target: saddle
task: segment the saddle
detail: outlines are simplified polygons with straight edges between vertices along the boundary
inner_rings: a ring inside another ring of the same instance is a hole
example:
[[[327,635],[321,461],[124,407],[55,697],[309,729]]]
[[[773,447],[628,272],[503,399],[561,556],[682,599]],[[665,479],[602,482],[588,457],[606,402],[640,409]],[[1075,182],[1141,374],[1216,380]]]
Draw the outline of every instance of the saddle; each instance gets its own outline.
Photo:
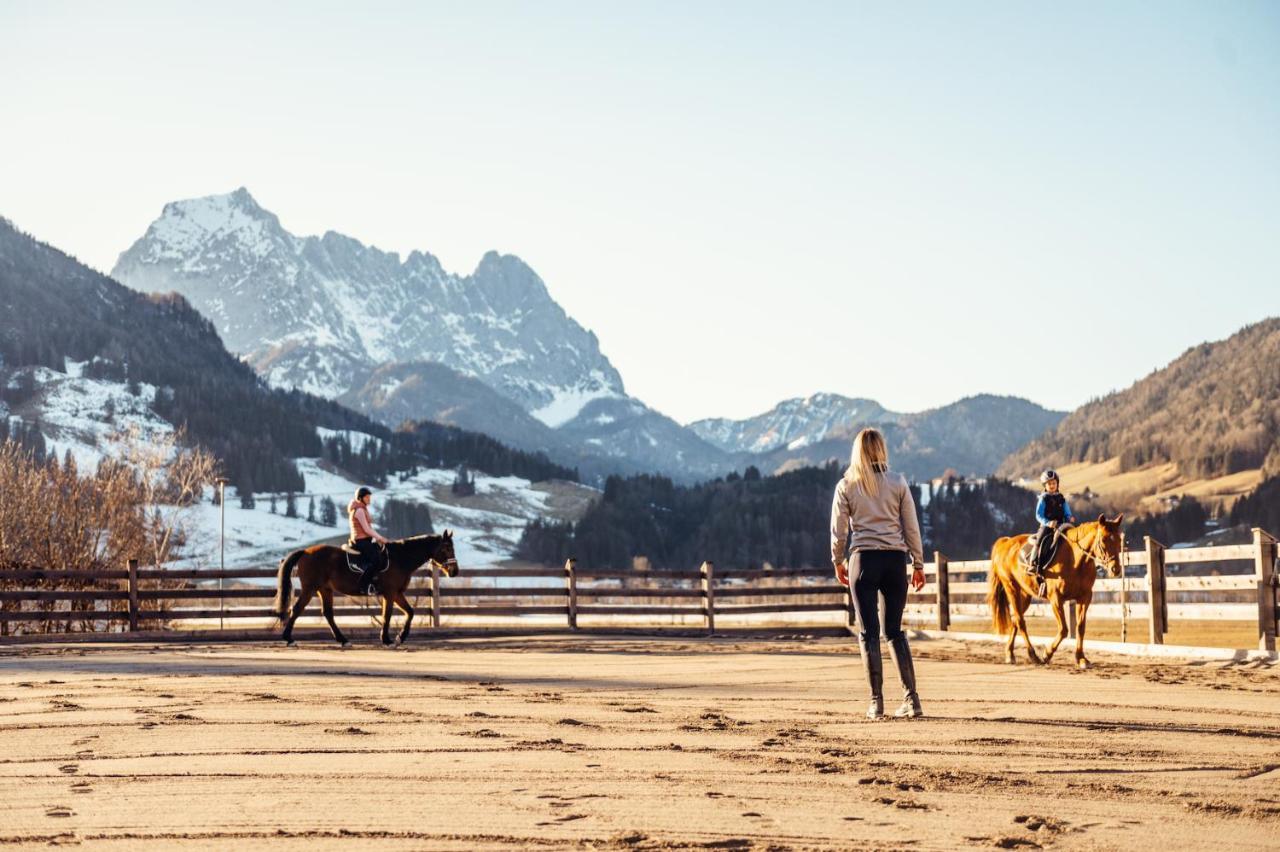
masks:
[[[1049,531],[1049,541],[1045,542],[1039,535],[1033,535],[1024,543],[1019,552],[1018,561],[1023,570],[1029,573],[1035,573],[1036,564],[1048,565],[1056,555],[1061,544],[1061,529]]]
[[[349,542],[344,542],[340,547],[345,556],[348,569],[355,574],[363,574],[362,560],[364,555]],[[387,567],[389,560],[385,547],[379,546],[377,555],[372,561],[370,578],[379,574]]]

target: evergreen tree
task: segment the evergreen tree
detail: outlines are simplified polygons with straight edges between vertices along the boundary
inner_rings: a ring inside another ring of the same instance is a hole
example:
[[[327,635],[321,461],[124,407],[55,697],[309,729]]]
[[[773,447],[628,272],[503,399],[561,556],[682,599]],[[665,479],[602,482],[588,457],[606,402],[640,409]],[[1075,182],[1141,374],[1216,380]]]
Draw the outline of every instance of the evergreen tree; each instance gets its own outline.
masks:
[[[297,518],[298,514],[297,509],[295,493],[291,491],[286,494],[285,516],[289,518]]]
[[[337,510],[334,502],[330,497],[326,496],[322,498],[320,505],[320,523],[324,526],[331,527],[338,524]]]
[[[239,496],[239,504],[241,509],[252,510],[256,508],[256,502],[252,491],[248,490],[243,490]]]
[[[309,498],[307,520],[312,524],[316,523],[317,518],[316,515],[316,504],[314,496]]]

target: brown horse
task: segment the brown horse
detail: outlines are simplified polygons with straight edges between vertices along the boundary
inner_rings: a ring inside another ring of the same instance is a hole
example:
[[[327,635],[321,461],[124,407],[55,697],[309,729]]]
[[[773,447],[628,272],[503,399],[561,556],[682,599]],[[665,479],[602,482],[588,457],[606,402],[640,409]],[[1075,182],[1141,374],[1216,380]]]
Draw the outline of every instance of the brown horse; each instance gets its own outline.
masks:
[[[1008,633],[1005,661],[1013,664],[1015,639],[1020,632],[1027,645],[1028,655],[1033,662],[1048,664],[1068,632],[1065,615],[1065,603],[1071,599],[1078,603],[1075,657],[1077,666],[1082,669],[1090,665],[1083,652],[1088,612],[1098,568],[1104,568],[1112,578],[1121,576],[1120,554],[1122,547],[1121,524],[1123,514],[1110,521],[1101,514],[1097,521],[1085,523],[1061,533],[1063,543],[1046,569],[1046,596],[1058,623],[1058,634],[1041,661],[1027,633],[1024,613],[1037,592],[1036,580],[1018,564],[1018,554],[1029,535],[998,538],[992,548],[990,586],[987,600],[997,634]]]
[[[359,572],[352,570],[348,562],[348,555],[342,548],[329,545],[316,545],[291,552],[280,562],[274,611],[284,626],[282,637],[288,645],[293,645],[292,633],[295,622],[318,591],[321,598],[323,612],[334,638],[345,648],[350,644],[335,622],[333,610],[334,593],[358,596]],[[407,639],[414,612],[404,593],[415,570],[430,561],[439,564],[447,577],[454,577],[458,571],[451,532],[446,530],[443,535],[423,535],[388,541],[384,549],[385,569],[374,579],[382,602],[381,640],[384,646],[392,644],[389,634],[393,603],[405,613],[405,620],[396,641],[397,646]],[[300,587],[299,595],[291,610],[289,604],[292,589],[291,576],[296,564]]]

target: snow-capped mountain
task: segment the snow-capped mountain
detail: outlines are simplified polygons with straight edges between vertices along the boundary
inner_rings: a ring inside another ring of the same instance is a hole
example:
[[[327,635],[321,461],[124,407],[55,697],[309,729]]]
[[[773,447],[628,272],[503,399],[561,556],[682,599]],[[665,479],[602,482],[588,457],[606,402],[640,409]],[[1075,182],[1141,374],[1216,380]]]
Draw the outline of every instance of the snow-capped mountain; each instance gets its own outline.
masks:
[[[711,444],[728,452],[768,453],[781,448],[796,450],[825,440],[831,436],[844,437],[853,426],[898,421],[903,416],[889,411],[872,400],[851,398],[829,393],[819,393],[808,397],[788,399],[763,414],[742,420],[720,418],[695,421],[688,427]]]
[[[551,427],[568,421],[591,399],[624,395],[622,378],[602,353],[594,333],[583,329],[551,298],[543,281],[519,258],[490,251],[468,277],[447,272],[433,255],[415,251],[403,258],[333,232],[307,237],[293,236],[243,188],[231,193],[169,203],[144,236],[120,256],[112,276],[142,292],[178,291],[213,322],[227,347],[247,359],[273,386],[300,389],[332,399],[352,389],[360,375],[397,361],[434,361],[480,380]]]
[[[556,431],[577,445],[615,460],[619,472],[638,472],[663,471],[678,481],[690,482],[706,480],[739,468],[739,458],[716,448],[689,429],[634,399],[603,398],[588,402],[575,417]]]
[[[817,394],[807,398],[786,400],[764,414],[743,420],[703,420],[688,427],[719,448],[738,455],[741,464],[751,463],[768,473],[832,461],[847,462],[853,436],[864,426],[877,426],[885,434],[894,468],[920,480],[936,477],[949,468],[965,475],[990,475],[1008,455],[1058,423],[1066,413],[1047,410],[1025,399],[984,394],[966,398],[946,406],[917,413],[895,413],[870,400],[849,398],[834,394]]]

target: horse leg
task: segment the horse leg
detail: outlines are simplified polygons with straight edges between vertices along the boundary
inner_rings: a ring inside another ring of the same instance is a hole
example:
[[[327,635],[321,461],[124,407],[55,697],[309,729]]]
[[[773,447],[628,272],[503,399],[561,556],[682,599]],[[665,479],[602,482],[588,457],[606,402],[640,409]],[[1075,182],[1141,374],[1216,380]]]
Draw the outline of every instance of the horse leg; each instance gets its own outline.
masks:
[[[329,625],[334,639],[339,642],[342,647],[349,647],[349,641],[341,631],[336,623],[334,615],[333,600],[333,591],[327,587],[320,591],[324,616]]]
[[[292,634],[295,622],[310,602],[315,593],[315,589],[305,586],[299,589],[299,595],[291,610],[283,630],[282,637],[287,645],[294,645]]]
[[[396,593],[394,603],[405,613],[405,620],[401,630],[396,640],[397,645],[403,644],[407,640],[410,630],[410,625],[414,616],[414,610],[408,601],[402,589]]]
[[[1005,663],[1010,664],[1015,664],[1014,649],[1018,632],[1017,620],[1011,614],[1021,608],[1021,603],[1016,586],[1010,583],[1004,583],[1003,588],[1006,601],[1010,611],[1009,623],[1010,627],[1005,652]]]
[[[1077,633],[1075,645],[1075,658],[1077,667],[1082,670],[1089,668],[1090,663],[1085,656],[1083,650],[1088,608],[1091,602],[1091,593],[1086,597],[1078,602],[1077,613]]]
[[[1052,607],[1058,627],[1057,635],[1044,656],[1043,663],[1048,665],[1059,646],[1068,634],[1066,624],[1065,603],[1059,596],[1056,591],[1050,590],[1049,595],[1049,602]]]
[[[1028,656],[1033,663],[1040,664],[1043,662],[1038,655],[1028,633],[1025,617],[1025,610],[1030,602],[1030,596],[1024,600],[1019,598],[1017,602],[1017,612],[1015,620],[1016,629],[1022,636],[1027,646]]]
[[[381,641],[384,646],[391,645],[390,630],[392,614],[393,614],[391,596],[384,594],[381,599],[382,609]]]

